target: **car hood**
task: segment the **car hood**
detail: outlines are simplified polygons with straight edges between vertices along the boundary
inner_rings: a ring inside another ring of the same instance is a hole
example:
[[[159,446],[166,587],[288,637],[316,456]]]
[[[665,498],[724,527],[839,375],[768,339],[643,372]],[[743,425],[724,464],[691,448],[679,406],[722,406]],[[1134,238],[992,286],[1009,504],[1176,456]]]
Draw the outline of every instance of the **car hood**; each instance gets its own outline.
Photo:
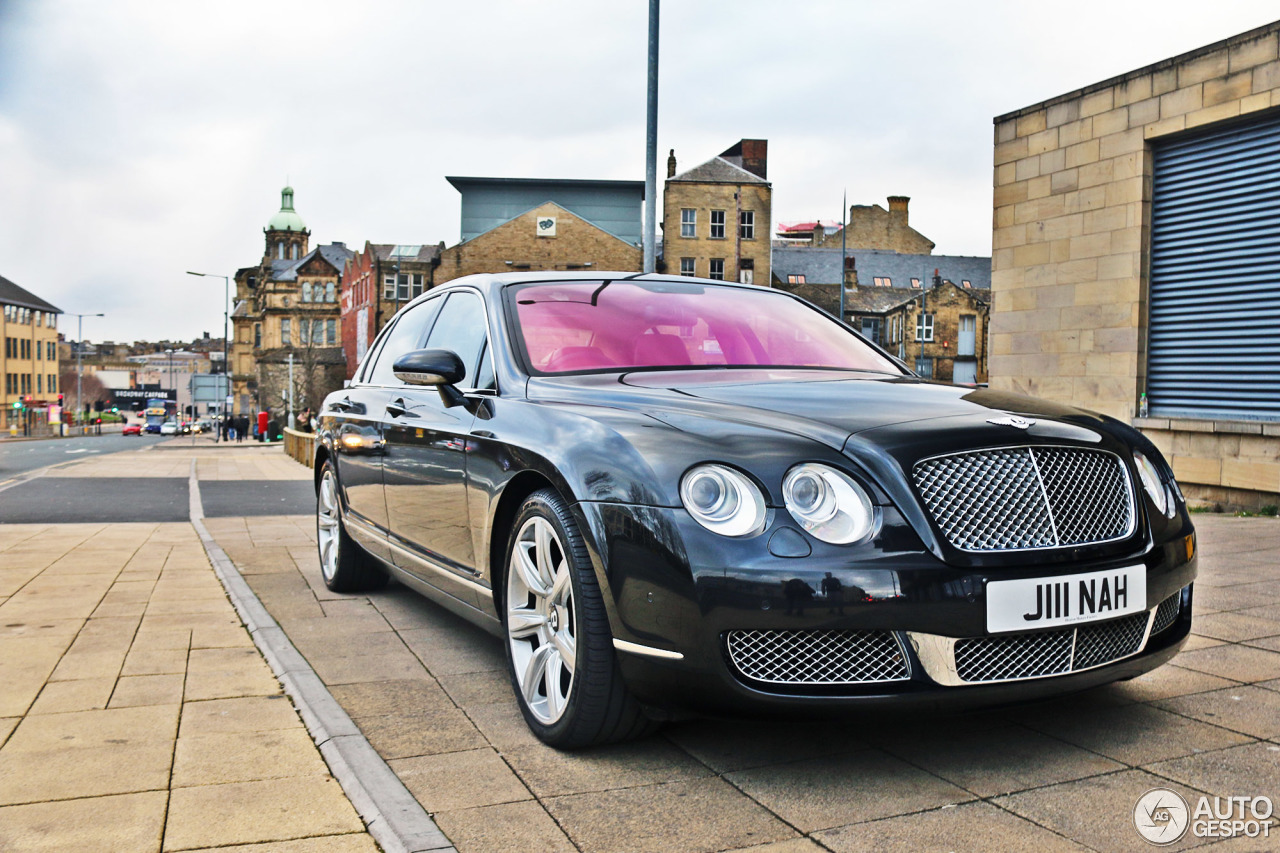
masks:
[[[1102,418],[1097,414],[1016,394],[935,383],[914,378],[845,371],[781,370],[720,370],[712,371],[664,371],[533,379],[529,386],[529,399],[600,405],[637,411],[680,429],[697,430],[699,421],[708,418],[765,427],[810,438],[841,451],[855,435],[877,444],[918,446],[926,433],[963,434],[963,444],[970,446],[1005,444],[1023,434],[1031,439],[1098,443]],[[1024,430],[998,421],[1011,415],[1035,422]]]

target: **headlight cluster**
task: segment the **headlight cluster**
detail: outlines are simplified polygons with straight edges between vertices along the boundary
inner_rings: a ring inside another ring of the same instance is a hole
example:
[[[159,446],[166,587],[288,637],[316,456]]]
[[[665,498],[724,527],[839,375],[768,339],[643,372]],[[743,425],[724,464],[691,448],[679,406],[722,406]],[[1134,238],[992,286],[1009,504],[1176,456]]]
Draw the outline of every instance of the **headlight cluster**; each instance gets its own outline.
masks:
[[[793,467],[787,474],[783,483],[784,503],[795,520],[805,529],[819,539],[834,544],[846,544],[859,540],[869,533],[874,523],[874,516],[870,501],[864,490],[847,475],[831,467],[813,463],[806,463]]]
[[[755,534],[763,528],[765,520],[765,501],[758,488],[743,474],[724,465],[700,465],[686,473],[680,486],[681,498],[686,508],[697,521],[708,529],[725,536],[737,537]]]
[[[848,544],[865,538],[873,529],[875,516],[871,502],[865,491],[850,477],[835,468],[815,463],[802,463],[789,470],[783,481],[783,498],[785,506],[797,523],[818,539],[833,544]],[[722,535],[736,537],[754,535],[763,529],[766,519],[764,498],[757,486],[742,473],[723,465],[705,464],[692,469],[683,476],[680,488],[682,502],[693,517],[706,528]]]
[[[1168,485],[1164,482],[1156,466],[1140,451],[1135,450],[1133,456],[1140,479],[1147,494],[1158,509],[1167,516],[1171,518],[1177,514],[1177,500],[1181,499],[1181,492],[1171,474],[1168,479]]]

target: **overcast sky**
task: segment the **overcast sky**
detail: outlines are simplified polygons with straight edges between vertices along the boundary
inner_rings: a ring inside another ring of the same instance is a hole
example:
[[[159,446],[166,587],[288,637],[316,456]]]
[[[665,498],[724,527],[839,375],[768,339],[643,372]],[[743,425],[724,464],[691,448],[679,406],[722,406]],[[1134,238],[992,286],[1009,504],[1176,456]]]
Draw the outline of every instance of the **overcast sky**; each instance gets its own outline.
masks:
[[[481,2],[234,2],[0,0],[0,274],[69,312],[105,312],[84,322],[87,340],[184,339],[222,331],[222,281],[186,276],[186,269],[228,275],[261,259],[264,224],[279,207],[281,186],[290,181],[313,242],[457,243],[460,199],[444,175],[644,180],[647,1],[639,0],[485,0]],[[674,148],[682,170],[709,159],[742,137],[768,138],[775,220],[840,219],[842,190],[852,203],[884,203],[888,194],[910,195],[911,224],[935,242],[939,254],[990,255],[993,117],[1266,24],[1278,15],[1275,2],[1076,2],[1071,4],[778,0],[668,1],[662,10],[659,139],[661,180],[668,149]],[[61,327],[74,338],[74,318]]]

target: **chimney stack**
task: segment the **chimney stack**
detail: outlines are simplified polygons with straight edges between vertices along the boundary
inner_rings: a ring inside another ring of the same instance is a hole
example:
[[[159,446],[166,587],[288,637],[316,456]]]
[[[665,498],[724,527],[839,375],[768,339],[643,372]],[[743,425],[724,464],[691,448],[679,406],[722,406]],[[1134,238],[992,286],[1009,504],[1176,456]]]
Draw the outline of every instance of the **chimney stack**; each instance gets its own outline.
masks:
[[[674,153],[674,149],[670,149],[669,156],[667,162],[667,178],[669,179],[675,176],[676,172],[676,159]]]
[[[902,226],[908,226],[908,213],[909,197],[903,196],[890,196],[888,199],[890,218],[891,221],[899,221]]]

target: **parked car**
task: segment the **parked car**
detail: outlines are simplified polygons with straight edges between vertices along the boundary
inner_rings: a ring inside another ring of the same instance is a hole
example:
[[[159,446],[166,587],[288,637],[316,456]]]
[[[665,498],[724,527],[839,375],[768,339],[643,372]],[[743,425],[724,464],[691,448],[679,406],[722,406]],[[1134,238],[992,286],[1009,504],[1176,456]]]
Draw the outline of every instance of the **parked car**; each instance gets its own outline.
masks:
[[[391,576],[502,637],[516,701],[534,734],[557,747],[578,747],[636,736],[659,720],[685,714],[836,713],[878,705],[970,706],[1060,694],[1139,675],[1173,658],[1189,634],[1196,563],[1194,530],[1172,470],[1148,439],[1115,418],[1010,393],[929,382],[807,302],[767,288],[674,276],[550,273],[459,278],[412,301],[384,329],[348,386],[327,396],[319,418],[315,459],[319,556],[326,586],[339,592],[376,588]]]
[[[202,419],[197,421],[196,425],[198,432],[203,433],[213,432],[214,426],[212,420],[208,419]]]
[[[166,421],[160,425],[160,435],[179,435],[181,431],[180,425],[175,421]]]
[[[122,435],[128,436],[129,435],[142,435],[142,425],[137,423],[126,423],[122,428]]]

